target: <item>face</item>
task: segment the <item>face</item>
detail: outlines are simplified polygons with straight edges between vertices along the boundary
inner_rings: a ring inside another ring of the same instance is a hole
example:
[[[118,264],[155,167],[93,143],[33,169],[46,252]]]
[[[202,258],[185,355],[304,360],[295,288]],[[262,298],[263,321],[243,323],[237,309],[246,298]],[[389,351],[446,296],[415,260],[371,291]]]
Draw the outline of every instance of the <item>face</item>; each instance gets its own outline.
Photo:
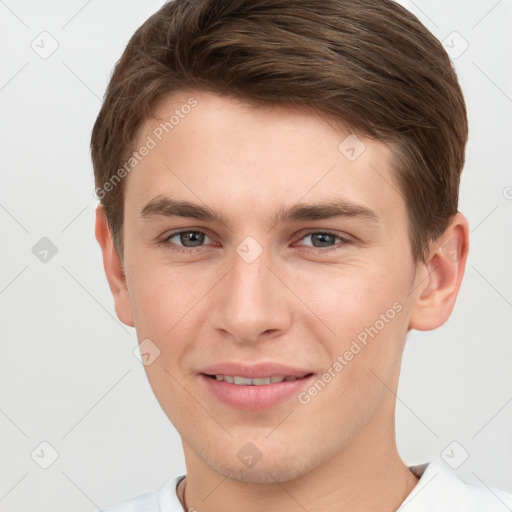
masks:
[[[395,387],[418,277],[408,236],[406,208],[394,175],[389,147],[352,133],[311,113],[289,107],[257,108],[209,93],[180,93],[167,97],[157,110],[159,119],[145,122],[135,147],[142,147],[151,137],[156,143],[125,180],[124,268],[129,299],[116,305],[119,316],[134,327],[150,355],[145,370],[159,403],[184,440],[185,453],[219,473],[241,481],[266,482],[270,473],[277,482],[299,477],[353,446],[357,440],[383,429],[392,429],[393,405],[385,383]],[[251,377],[300,377],[279,382],[237,380],[241,385],[207,375]],[[176,113],[179,121],[162,133],[161,124]]]

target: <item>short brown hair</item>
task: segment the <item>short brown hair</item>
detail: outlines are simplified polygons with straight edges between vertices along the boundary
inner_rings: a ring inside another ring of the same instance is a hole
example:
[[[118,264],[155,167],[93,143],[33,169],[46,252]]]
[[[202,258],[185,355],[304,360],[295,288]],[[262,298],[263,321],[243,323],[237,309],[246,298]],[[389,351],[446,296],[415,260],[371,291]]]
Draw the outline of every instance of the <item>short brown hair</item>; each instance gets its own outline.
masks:
[[[429,243],[442,233],[458,210],[458,192],[468,132],[465,102],[454,70],[444,47],[409,11],[390,0],[175,0],[165,4],[134,33],[115,68],[92,132],[91,149],[97,193],[105,209],[116,250],[123,259],[123,181],[112,183],[116,173],[131,156],[140,126],[152,116],[157,103],[170,93],[185,90],[202,90],[230,96],[255,104],[286,104],[307,107],[340,120],[360,133],[390,145],[393,150],[398,183],[407,207],[412,252],[416,260],[424,259]]]

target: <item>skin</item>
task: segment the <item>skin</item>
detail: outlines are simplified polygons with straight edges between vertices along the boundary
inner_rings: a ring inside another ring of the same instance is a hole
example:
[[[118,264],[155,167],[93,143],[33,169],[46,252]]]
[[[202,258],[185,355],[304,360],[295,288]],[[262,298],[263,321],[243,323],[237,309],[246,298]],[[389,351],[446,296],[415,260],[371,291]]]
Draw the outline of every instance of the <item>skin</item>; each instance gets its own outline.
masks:
[[[468,224],[463,215],[457,214],[443,235],[433,244],[425,263],[414,262],[407,227],[407,211],[393,172],[392,152],[386,145],[357,135],[367,148],[355,161],[349,161],[337,148],[350,131],[307,110],[288,106],[256,107],[210,93],[183,91],[166,97],[156,110],[159,118],[146,121],[140,131],[136,147],[192,95],[198,104],[125,178],[124,263],[115,251],[102,206],[97,209],[96,236],[102,250],[105,270],[120,321],[136,329],[139,341],[149,338],[161,352],[145,369],[156,398],[182,438],[187,469],[185,506],[206,512],[231,510],[250,511],[395,511],[418,482],[399,456],[395,442],[394,413],[401,359],[408,330],[430,330],[441,326],[451,314],[464,271],[468,248]],[[263,411],[243,411],[216,401],[202,385],[196,371],[204,366],[223,361],[275,361],[309,370],[319,376],[350,347],[352,341],[397,302],[402,308],[308,404],[300,404],[295,396]],[[355,217],[273,224],[271,217],[283,206],[323,203],[341,198],[374,211],[379,220]],[[142,219],[139,212],[150,200],[163,195],[201,205],[221,213],[227,223],[166,216]],[[248,264],[235,249],[249,235],[263,248],[261,256]],[[183,228],[207,234],[188,254],[177,251],[188,242],[170,233]],[[250,441],[262,455],[259,461],[249,469],[238,459],[237,452]],[[350,241],[327,237],[327,245],[318,245],[318,234],[327,230]]]

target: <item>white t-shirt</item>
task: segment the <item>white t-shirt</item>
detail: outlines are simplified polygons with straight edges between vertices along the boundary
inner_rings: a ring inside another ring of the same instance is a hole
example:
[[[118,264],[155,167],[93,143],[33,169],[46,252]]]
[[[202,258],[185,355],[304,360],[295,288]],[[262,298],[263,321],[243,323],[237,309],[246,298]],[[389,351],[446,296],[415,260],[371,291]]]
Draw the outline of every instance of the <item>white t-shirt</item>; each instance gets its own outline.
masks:
[[[512,508],[512,494],[482,485],[481,487],[466,484],[445,468],[442,462],[433,462],[409,468],[421,479],[396,512],[509,512]],[[146,493],[122,503],[101,510],[103,512],[183,512],[183,508],[178,498],[176,490],[178,484],[185,475],[180,475],[169,481],[157,491]]]

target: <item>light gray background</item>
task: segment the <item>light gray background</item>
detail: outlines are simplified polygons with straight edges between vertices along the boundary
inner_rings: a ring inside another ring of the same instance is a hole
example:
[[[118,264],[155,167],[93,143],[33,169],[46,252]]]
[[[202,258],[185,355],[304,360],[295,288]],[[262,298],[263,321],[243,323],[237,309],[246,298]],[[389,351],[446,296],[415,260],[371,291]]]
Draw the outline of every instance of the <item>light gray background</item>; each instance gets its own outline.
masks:
[[[186,471],[179,437],[160,408],[133,351],[137,344],[135,331],[118,322],[102,265],[101,253],[94,236],[94,183],[88,148],[92,126],[113,67],[132,33],[162,2],[129,0],[48,2],[0,0],[0,40],[1,164],[0,215],[3,259],[0,268],[1,345],[0,430],[0,511],[91,511],[161,486],[165,481]],[[409,465],[439,458],[456,467],[468,452],[469,458],[454,472],[470,483],[512,490],[512,264],[512,178],[510,158],[512,109],[512,0],[461,1],[419,1],[403,3],[450,49],[467,100],[470,123],[470,137],[462,182],[460,210],[468,217],[471,228],[471,250],[463,286],[452,317],[444,327],[430,333],[411,332],[405,352],[397,405],[397,435],[401,455]],[[31,250],[42,237],[48,237],[59,251],[42,263]],[[43,53],[52,50],[52,38],[59,46],[50,57]],[[54,449],[59,457],[46,469],[40,467],[51,463]]]

